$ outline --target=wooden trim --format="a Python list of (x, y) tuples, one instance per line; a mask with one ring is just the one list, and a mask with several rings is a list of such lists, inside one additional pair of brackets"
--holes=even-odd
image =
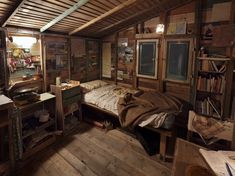
[(81, 0), (75, 4), (70, 8), (65, 11), (61, 14), (52, 20), (40, 29), (40, 32), (43, 32), (49, 28), (63, 19), (72, 13), (85, 4), (90, 0)]
[(103, 14), (92, 20), (77, 28), (69, 33), (69, 35), (71, 35), (80, 31), (85, 28), (86, 28), (91, 25), (107, 17), (108, 16), (109, 16), (122, 9), (136, 2), (136, 0), (129, 0), (119, 5)]
[(152, 33), (146, 33), (142, 34), (136, 34), (135, 38), (136, 36), (136, 39), (152, 39), (156, 38), (158, 38), (156, 39), (161, 38), (162, 34)]

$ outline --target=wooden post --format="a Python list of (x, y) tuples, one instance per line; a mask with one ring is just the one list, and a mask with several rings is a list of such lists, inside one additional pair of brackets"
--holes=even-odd
[[(163, 65), (164, 49), (164, 35), (162, 35), (159, 42), (159, 47), (158, 47), (160, 52), (159, 53), (159, 58), (158, 63), (159, 61), (158, 66), (159, 64), (158, 71), (159, 85), (159, 89), (162, 93), (163, 91), (163, 73), (164, 69), (163, 67), (164, 63)], [(162, 12), (160, 15), (160, 23), (164, 24), (164, 34), (166, 34), (166, 29), (167, 21), (168, 13), (166, 12)]]
[(115, 81), (116, 86), (117, 84), (117, 76), (118, 62), (118, 40), (119, 34), (120, 33), (116, 32), (115, 37), (116, 51), (115, 49), (116, 53), (115, 62), (115, 80), (114, 78)]

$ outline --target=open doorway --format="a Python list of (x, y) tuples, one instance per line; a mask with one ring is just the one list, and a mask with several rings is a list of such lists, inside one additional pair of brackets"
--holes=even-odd
[(39, 79), (42, 77), (41, 74), (41, 52), (40, 45), (41, 47), (39, 35), (29, 35), (9, 34), (7, 38), (7, 63), (10, 75), (9, 82), (10, 80), (10, 84), (13, 84), (17, 82), (32, 79)]

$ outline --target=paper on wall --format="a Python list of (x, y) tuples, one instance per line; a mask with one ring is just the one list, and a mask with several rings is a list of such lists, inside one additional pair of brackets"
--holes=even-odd
[(224, 3), (218, 3), (213, 5), (212, 12), (212, 20), (210, 20), (214, 22), (223, 21), (229, 21), (230, 19), (230, 14), (232, 5), (231, 2), (226, 2)]

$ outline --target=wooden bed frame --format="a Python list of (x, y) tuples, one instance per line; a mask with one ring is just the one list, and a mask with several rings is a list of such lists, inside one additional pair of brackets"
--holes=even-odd
[[(162, 160), (165, 161), (168, 159), (173, 159), (173, 156), (167, 154), (167, 148), (169, 141), (170, 138), (174, 140), (176, 139), (176, 132), (174, 128), (172, 130), (168, 130), (160, 128), (155, 128), (148, 126), (143, 127), (147, 129), (148, 129), (156, 133), (160, 134), (160, 149), (159, 153)], [(117, 119), (118, 119), (118, 116), (115, 114), (107, 110), (103, 109), (100, 108), (90, 103), (82, 102), (82, 106), (88, 106), (86, 107), (91, 108), (103, 113), (107, 114)]]

